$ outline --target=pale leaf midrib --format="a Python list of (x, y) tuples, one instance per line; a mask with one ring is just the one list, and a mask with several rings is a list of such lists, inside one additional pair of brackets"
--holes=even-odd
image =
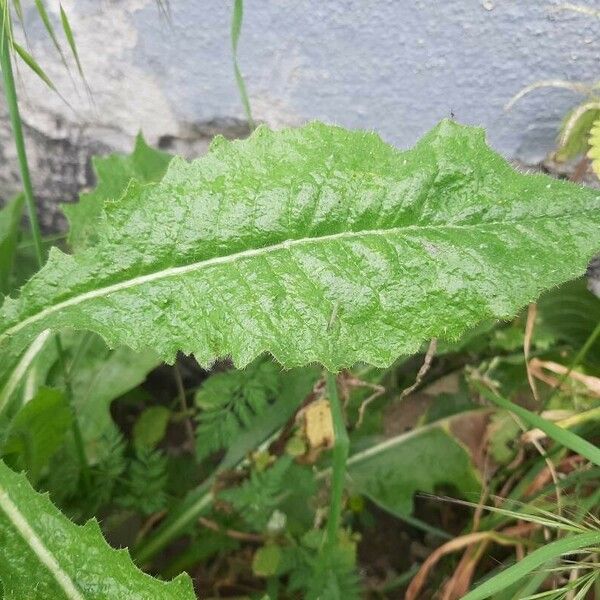
[(50, 329), (46, 329), (34, 340), (10, 373), (3, 387), (0, 387), (0, 413), (2, 412), (11, 396), (17, 387), (29, 367), (48, 339), (51, 333)]
[(64, 593), (66, 598), (70, 600), (85, 600), (84, 596), (79, 592), (70, 576), (61, 567), (57, 559), (40, 538), (25, 517), (11, 499), (7, 491), (0, 485), (0, 508), (25, 542), (41, 563), (45, 566)]
[[(26, 318), (4, 331), (0, 336), (0, 344), (8, 338), (29, 325), (43, 319), (49, 315), (69, 307), (77, 305), (89, 300), (108, 296), (113, 293), (139, 286), (149, 282), (178, 276), (222, 264), (233, 263), (237, 261), (258, 256), (279, 250), (292, 248), (298, 246), (329, 242), (333, 240), (377, 236), (401, 235), (420, 231), (449, 229), (453, 230), (484, 229), (492, 227), (524, 225), (533, 222), (543, 220), (556, 220), (561, 218), (575, 216), (569, 213), (565, 213), (561, 215), (542, 215), (509, 221), (491, 221), (467, 224), (414, 225), (391, 228), (341, 232), (332, 234), (307, 238), (289, 239), (271, 245), (258, 248), (252, 248), (235, 253), (203, 260), (186, 265), (171, 267), (122, 281), (103, 287), (79, 294), (50, 306)], [(581, 211), (585, 214), (593, 211)]]

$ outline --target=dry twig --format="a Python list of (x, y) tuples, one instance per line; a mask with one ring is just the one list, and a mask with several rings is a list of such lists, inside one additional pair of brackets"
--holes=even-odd
[(257, 543), (263, 543), (265, 539), (263, 535), (239, 531), (226, 528), (221, 528), (218, 523), (204, 517), (199, 517), (198, 522), (203, 526), (216, 532), (221, 533), (235, 540)]
[(411, 582), (406, 592), (405, 600), (419, 600), (421, 591), (431, 570), (443, 556), (461, 549), (476, 544), (493, 541), (502, 545), (520, 545), (520, 540), (516, 537), (530, 532), (538, 527), (537, 524), (523, 523), (518, 525), (504, 529), (500, 532), (492, 531), (477, 532), (464, 535), (453, 539), (440, 546), (426, 559), (417, 573)]

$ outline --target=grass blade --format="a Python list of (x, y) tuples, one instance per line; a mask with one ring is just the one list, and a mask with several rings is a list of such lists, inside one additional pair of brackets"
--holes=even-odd
[(20, 225), (24, 202), (24, 196), (21, 194), (6, 204), (0, 211), (0, 299), (11, 291), (11, 276), (15, 259), (20, 231)]
[(251, 130), (255, 129), (255, 124), (252, 116), (250, 104), (244, 80), (238, 64), (237, 53), (238, 45), (243, 19), (243, 0), (235, 0), (231, 26), (231, 35), (233, 58), (233, 63), (236, 81), (248, 123)]
[(529, 554), (523, 559), (482, 584), (462, 598), (462, 600), (485, 600), (504, 589), (546, 563), (558, 557), (571, 553), (580, 549), (600, 544), (600, 532), (594, 531), (564, 538), (548, 544)]
[(60, 11), (61, 21), (64, 33), (67, 40), (73, 56), (77, 65), (78, 72), (83, 79), (85, 79), (76, 44), (73, 32), (68, 17), (61, 3), (60, 7)]
[(63, 64), (65, 63), (63, 52), (57, 37), (55, 31), (45, 7), (43, 0), (34, 0), (39, 15), (50, 38), (58, 53), (60, 54)]
[(44, 261), (39, 224), (25, 147), (22, 125), (12, 67), (12, 56), (10, 50), (10, 45), (15, 46), (12, 39), (11, 30), (10, 14), (7, 2), (2, 5), (1, 24), (0, 66), (2, 71), (4, 86), (4, 95), (9, 112), (17, 154), (32, 236), (34, 241), (36, 256), (39, 266), (42, 266)]
[(22, 25), (24, 21), (21, 0), (13, 0), (13, 4), (15, 11), (15, 12), (20, 23)]
[(475, 382), (476, 387), (481, 394), (489, 400), (502, 408), (510, 411), (517, 415), (526, 423), (530, 426), (540, 429), (555, 441), (590, 460), (594, 464), (600, 467), (600, 449), (579, 436), (567, 430), (562, 428), (532, 412), (511, 402), (490, 390), (480, 383)]
[(56, 87), (40, 66), (30, 54), (21, 46), (13, 40), (12, 42), (12, 46), (15, 51), (27, 66), (52, 90), (56, 92)]

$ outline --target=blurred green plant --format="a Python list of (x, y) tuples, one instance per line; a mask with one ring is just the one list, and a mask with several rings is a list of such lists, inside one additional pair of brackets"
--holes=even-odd
[[(592, 166), (596, 174), (600, 179), (600, 137), (598, 133), (600, 129), (600, 82), (586, 83), (555, 79), (537, 81), (521, 89), (505, 106), (505, 110), (510, 110), (517, 102), (530, 93), (544, 88), (563, 89), (569, 90), (584, 96), (585, 100), (573, 108), (564, 118), (557, 140), (557, 147), (552, 156), (559, 162), (571, 160), (585, 154), (592, 160)], [(552, 7), (553, 12), (568, 11), (577, 13), (600, 20), (600, 11), (588, 7), (567, 3)]]

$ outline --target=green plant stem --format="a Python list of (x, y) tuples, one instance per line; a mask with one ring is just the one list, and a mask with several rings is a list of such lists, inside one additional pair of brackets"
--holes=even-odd
[(72, 414), (72, 429), (77, 456), (80, 464), (81, 469), (82, 483), (87, 490), (90, 484), (91, 478), (87, 459), (85, 451), (85, 446), (73, 400), (73, 395), (71, 381), (71, 369), (67, 366), (65, 355), (60, 336), (56, 334), (55, 341), (59, 363), (62, 371), (65, 386), (66, 394)]
[(331, 480), (331, 494), (329, 516), (327, 524), (325, 544), (324, 548), (326, 552), (337, 545), (342, 512), (342, 503), (346, 472), (346, 466), (349, 450), (349, 441), (341, 405), (339, 399), (336, 376), (328, 372), (326, 376), (327, 386), (327, 392), (331, 409), (334, 434), (334, 441)]
[[(42, 238), (42, 245), (51, 245), (57, 242), (65, 240), (67, 236), (64, 232), (59, 234), (53, 234)], [(19, 250), (23, 250), (35, 245), (35, 241), (27, 239), (19, 242), (17, 246)]]
[[(0, 68), (2, 72), (4, 84), (4, 95), (8, 107), (11, 125), (17, 152), (19, 166), (36, 257), (39, 267), (43, 267), (44, 261), (43, 242), (37, 214), (30, 173), (24, 141), (22, 122), (19, 111), (18, 100), (12, 65), (12, 59), (9, 45), (11, 37), (10, 8), (6, 5), (6, 0), (0, 3), (1, 30), (0, 35)], [(64, 374), (67, 397), (73, 413), (73, 432), (78, 455), (81, 465), (83, 481), (87, 484), (89, 480), (89, 471), (81, 432), (74, 407), (69, 375), (60, 338), (57, 334), (55, 341), (60, 364)]]
[(238, 64), (237, 53), (239, 40), (243, 19), (243, 0), (234, 0), (234, 5), (231, 26), (231, 34), (233, 61), (234, 71), (237, 85), (250, 130), (254, 130), (255, 124), (252, 115), (251, 108), (244, 79)]
[(179, 535), (186, 531), (201, 515), (211, 507), (214, 498), (214, 494), (211, 489), (216, 477), (217, 473), (215, 473), (206, 480), (195, 490), (193, 495), (186, 499), (185, 505), (179, 514), (172, 520), (167, 523), (165, 527), (159, 529), (156, 535), (151, 537), (143, 542), (138, 548), (134, 548), (132, 554), (136, 563), (143, 566), (155, 556), (158, 552)]
[(35, 250), (37, 260), (41, 268), (43, 264), (43, 252), (42, 239), (33, 192), (25, 147), (21, 120), (12, 66), (12, 61), (9, 43), (11, 38), (10, 9), (4, 5), (7, 0), (3, 1), (0, 10), (0, 18), (2, 22), (0, 56), (0, 68), (2, 72), (4, 84), (4, 94), (8, 109), (12, 129), (17, 152), (20, 171), (26, 203)]
[(183, 417), (183, 421), (189, 446), (189, 451), (193, 454), (195, 446), (195, 437), (194, 430), (190, 416), (187, 415), (191, 414), (187, 405), (185, 388), (183, 382), (182, 376), (177, 364), (173, 364), (173, 371), (177, 389), (180, 413)]
[(69, 382), (72, 381), (73, 374), (76, 372), (80, 362), (87, 353), (95, 335), (90, 332), (85, 332), (81, 337), (79, 343), (73, 352), (68, 371), (68, 378)]

